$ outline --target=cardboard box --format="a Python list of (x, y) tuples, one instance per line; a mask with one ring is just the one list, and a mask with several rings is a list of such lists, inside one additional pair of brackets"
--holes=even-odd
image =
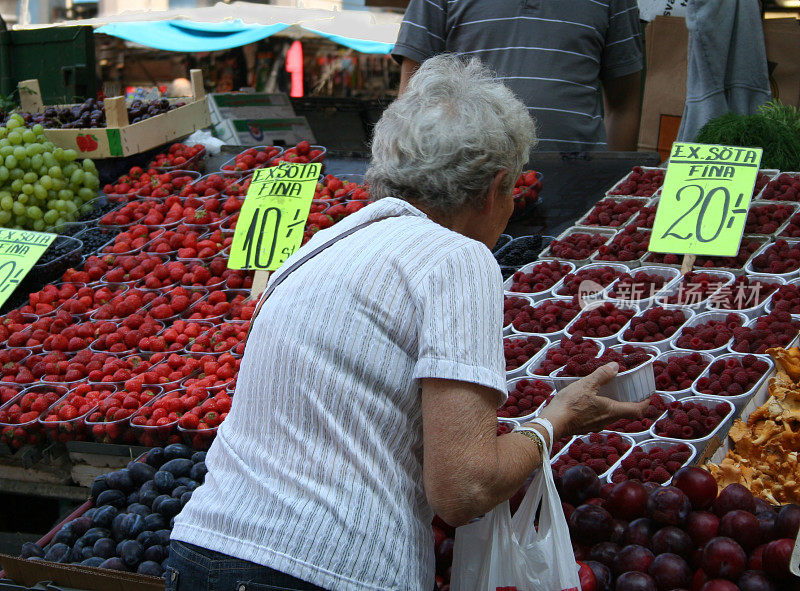
[[(45, 129), (45, 136), (60, 148), (77, 150), (81, 158), (125, 157), (140, 153), (189, 135), (197, 130), (211, 125), (211, 118), (203, 87), (201, 70), (191, 70), (193, 95), (184, 106), (133, 124), (129, 123), (124, 97), (116, 97), (105, 100), (106, 128), (72, 129)], [(20, 82), (20, 98), (22, 111), (39, 112), (44, 108), (36, 79)], [(186, 102), (186, 99), (171, 99), (171, 102)]]
[(290, 118), (295, 116), (295, 112), (287, 95), (282, 93), (238, 93), (212, 93), (208, 95), (209, 104), (212, 122), (215, 126), (227, 119), (234, 120), (282, 118)]
[(304, 140), (315, 143), (316, 139), (305, 117), (293, 117), (289, 118), (232, 120), (226, 120), (215, 126), (215, 134), (221, 139), (227, 143), (239, 145), (269, 145), (290, 146)]
[(3, 554), (0, 554), (0, 562), (7, 577), (18, 583), (31, 586), (41, 581), (50, 581), (59, 585), (90, 591), (163, 591), (165, 586), (162, 578), (71, 564), (63, 564), (44, 561), (31, 561)]

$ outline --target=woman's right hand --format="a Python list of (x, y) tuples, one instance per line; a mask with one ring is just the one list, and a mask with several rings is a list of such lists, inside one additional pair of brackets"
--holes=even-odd
[(554, 442), (563, 437), (601, 431), (615, 421), (625, 418), (634, 420), (640, 418), (650, 403), (649, 399), (636, 403), (616, 401), (598, 394), (599, 388), (617, 376), (618, 364), (611, 362), (599, 368), (591, 374), (571, 384), (557, 393), (539, 415), (543, 418), (548, 419), (554, 426)]

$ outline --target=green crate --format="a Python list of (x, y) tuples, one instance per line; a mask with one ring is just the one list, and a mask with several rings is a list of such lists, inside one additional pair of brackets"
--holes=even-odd
[(98, 88), (95, 66), (95, 49), (93, 28), (89, 26), (74, 26), (0, 32), (0, 94), (9, 95), (15, 92), (19, 81), (35, 78), (39, 80), (44, 104), (48, 105), (81, 102), (87, 98), (96, 96)]

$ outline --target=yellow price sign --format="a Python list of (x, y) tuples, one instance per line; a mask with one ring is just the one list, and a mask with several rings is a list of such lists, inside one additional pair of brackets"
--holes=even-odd
[(0, 228), (0, 305), (4, 304), (9, 297), (57, 236), (54, 234), (23, 230)]
[(726, 256), (735, 256), (739, 248), (762, 155), (762, 149), (677, 142), (673, 144), (649, 245), (649, 251), (664, 253)]
[(305, 226), (321, 169), (321, 163), (297, 164), (283, 162), (278, 166), (255, 171), (237, 222), (228, 263), (228, 268), (275, 270), (301, 245)]

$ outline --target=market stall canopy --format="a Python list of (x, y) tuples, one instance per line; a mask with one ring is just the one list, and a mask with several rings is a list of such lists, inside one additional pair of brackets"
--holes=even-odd
[[(393, 47), (403, 15), (366, 10), (316, 10), (293, 8), (245, 2), (233, 2), (229, 4), (218, 3), (212, 7), (163, 11), (134, 12), (43, 26), (61, 26), (92, 25), (97, 32), (121, 38), (132, 42), (162, 50), (188, 52), (223, 50), (251, 43), (273, 35), (278, 35), (298, 39), (313, 37), (322, 37), (364, 53), (388, 54)], [(42, 25), (30, 25), (22, 28), (36, 28)]]

